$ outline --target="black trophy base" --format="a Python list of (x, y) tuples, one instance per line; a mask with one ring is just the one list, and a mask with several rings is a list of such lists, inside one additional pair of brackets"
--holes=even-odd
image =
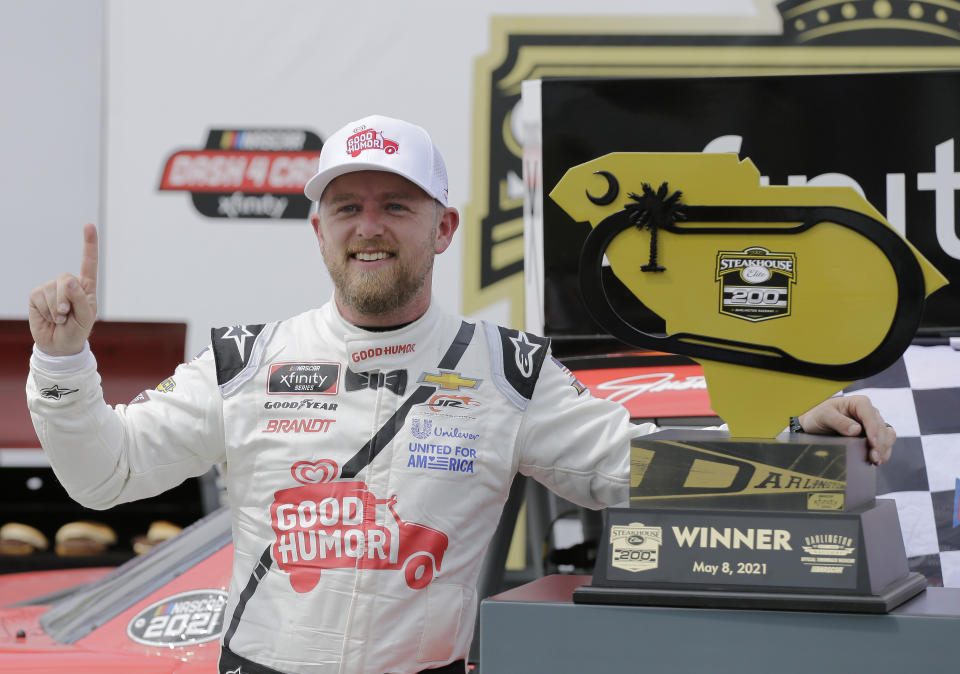
[(911, 572), (905, 577), (882, 588), (877, 595), (812, 594), (744, 591), (687, 590), (598, 586), (584, 585), (573, 591), (573, 603), (590, 604), (658, 606), (762, 610), (776, 610), (863, 613), (880, 614), (886, 613), (925, 590), (927, 585), (925, 577), (918, 573)]
[(884, 613), (922, 591), (926, 583), (924, 576), (909, 571), (902, 541), (895, 502), (881, 498), (873, 507), (851, 512), (824, 513), (660, 508), (609, 508), (604, 511), (604, 543), (599, 546), (592, 585), (576, 591), (575, 602), (843, 612)]

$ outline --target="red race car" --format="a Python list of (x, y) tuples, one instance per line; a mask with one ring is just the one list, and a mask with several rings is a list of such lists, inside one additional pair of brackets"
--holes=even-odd
[[(0, 672), (60, 673), (79, 672), (157, 674), (207, 674), (216, 669), (233, 554), (229, 510), (222, 508), (197, 521), (174, 538), (115, 569), (79, 569), (0, 575)], [(274, 554), (282, 568), (290, 555), (311, 551), (311, 562), (290, 575), (292, 584), (313, 587), (325, 569), (356, 563), (371, 569), (403, 569), (409, 587), (425, 587), (441, 567), (447, 544), (446, 536), (426, 526), (400, 519), (394, 508), (395, 498), (377, 499), (361, 481), (333, 482), (315, 476), (322, 466), (306, 463), (295, 476), (301, 484), (280, 494), (271, 511), (277, 538)], [(634, 418), (688, 416), (712, 419), (698, 367), (689, 371), (651, 357), (622, 360), (600, 357), (575, 363), (576, 374), (596, 395), (610, 398), (628, 406)], [(328, 535), (323, 549), (310, 535), (321, 524)], [(453, 399), (434, 403), (470, 405), (469, 398)]]
[[(42, 673), (80, 672), (158, 674), (208, 674), (216, 669), (231, 567), (232, 547), (229, 511), (223, 507), (200, 520), (171, 540), (113, 570), (104, 569), (0, 575), (0, 671)], [(15, 589), (50, 582), (51, 575), (76, 580), (82, 584), (10, 604), (23, 594)], [(81, 582), (99, 574), (99, 579)]]

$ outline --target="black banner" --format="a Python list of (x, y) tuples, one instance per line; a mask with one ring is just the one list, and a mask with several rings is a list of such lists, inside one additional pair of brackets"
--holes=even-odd
[[(960, 71), (926, 72), (740, 77), (595, 80), (551, 80), (542, 82), (543, 181), (546, 195), (569, 168), (610, 152), (677, 152), (726, 151), (751, 159), (769, 185), (851, 185), (862, 193), (952, 284), (928, 297), (920, 331), (937, 334), (960, 333), (960, 239), (956, 219), (960, 173), (954, 151), (960, 127), (955, 111), (960, 103)], [(573, 336), (600, 333), (579, 298), (577, 274), (579, 252), (590, 226), (574, 223), (551, 199), (544, 197), (545, 334)], [(610, 272), (603, 281), (619, 313), (645, 332), (663, 332), (663, 322), (637, 302)], [(629, 191), (641, 186), (622, 186)]]

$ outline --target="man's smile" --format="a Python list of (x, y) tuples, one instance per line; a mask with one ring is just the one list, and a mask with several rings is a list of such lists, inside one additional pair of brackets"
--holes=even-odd
[(386, 251), (372, 251), (370, 252), (362, 251), (351, 254), (351, 258), (363, 261), (376, 261), (394, 257), (394, 254)]

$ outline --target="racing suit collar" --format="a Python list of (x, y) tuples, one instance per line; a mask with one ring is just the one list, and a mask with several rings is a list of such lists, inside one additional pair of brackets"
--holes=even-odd
[(431, 302), (426, 312), (413, 322), (394, 330), (377, 331), (365, 330), (346, 321), (337, 309), (334, 301), (328, 302), (328, 317), (336, 331), (343, 336), (347, 359), (347, 367), (354, 371), (390, 370), (404, 366), (428, 341), (436, 324), (437, 315), (443, 312), (432, 297)]

